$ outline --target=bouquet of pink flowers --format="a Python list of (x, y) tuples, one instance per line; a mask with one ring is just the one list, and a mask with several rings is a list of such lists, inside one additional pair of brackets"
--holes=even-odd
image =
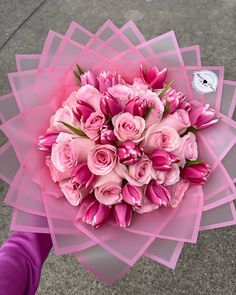
[(50, 233), (56, 255), (72, 253), (79, 262), (105, 283), (111, 284), (123, 276), (135, 263), (143, 255), (171, 268), (175, 267), (184, 243), (196, 243), (199, 231), (227, 226), (236, 224), (236, 213), (233, 201), (236, 197), (236, 171), (234, 165), (235, 160), (236, 124), (232, 118), (236, 108), (236, 82), (224, 80), (224, 67), (202, 67), (199, 46), (179, 48), (174, 33), (170, 32), (147, 41), (131, 21), (119, 29), (108, 20), (94, 35), (73, 21), (64, 36), (53, 31), (49, 32), (41, 54), (24, 54), (16, 55), (17, 72), (8, 74), (12, 92), (0, 97), (0, 118), (2, 122), (1, 128), (9, 140), (0, 149), (0, 178), (11, 186), (4, 201), (14, 209), (11, 225), (12, 230), (43, 233)]
[(166, 68), (161, 71), (154, 67), (146, 73), (142, 65), (140, 67), (140, 77), (135, 78), (132, 84), (127, 83), (117, 72), (101, 71), (97, 76), (91, 71), (83, 72), (77, 64), (78, 71), (74, 72), (79, 84), (78, 90), (73, 91), (51, 118), (49, 127), (46, 134), (39, 139), (39, 149), (46, 152), (46, 164), (49, 168), (53, 182), (58, 183), (63, 194), (72, 206), (78, 206), (78, 214), (75, 220), (81, 220), (97, 228), (112, 214), (117, 224), (121, 227), (127, 227), (131, 222), (132, 214), (136, 213), (141, 214), (151, 212), (163, 206), (174, 208), (180, 204), (190, 184), (204, 184), (209, 176), (210, 170), (208, 163), (198, 160), (198, 149), (196, 137), (194, 133), (199, 130), (209, 127), (218, 122), (218, 119), (214, 119), (215, 112), (208, 104), (198, 107), (192, 106), (183, 93), (171, 88), (172, 81), (163, 88), (167, 72)]

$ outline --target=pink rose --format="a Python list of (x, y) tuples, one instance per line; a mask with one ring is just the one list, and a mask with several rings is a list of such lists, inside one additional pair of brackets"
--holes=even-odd
[(183, 180), (181, 180), (175, 184), (169, 187), (169, 188), (171, 192), (171, 198), (169, 203), (172, 208), (174, 208), (178, 206), (181, 203), (184, 196), (190, 185), (188, 181), (181, 179)]
[(180, 172), (179, 165), (174, 163), (171, 167), (170, 170), (166, 171), (156, 171), (156, 179), (159, 184), (163, 184), (170, 186), (168, 185), (172, 185), (179, 181), (180, 177)]
[(112, 121), (114, 128), (114, 133), (118, 140), (123, 141), (132, 140), (130, 141), (138, 142), (142, 140), (141, 136), (145, 128), (145, 120), (142, 118), (138, 116), (133, 116), (132, 114), (128, 113), (122, 113), (124, 114), (120, 114), (113, 117)]
[(142, 144), (143, 148), (146, 153), (150, 153), (157, 149), (163, 149), (169, 152), (170, 152), (177, 149), (180, 145), (181, 141), (180, 137), (177, 131), (174, 129), (170, 127), (161, 126), (158, 123), (153, 125), (147, 130), (145, 137), (144, 143)]
[(72, 206), (78, 206), (86, 195), (87, 195), (87, 192), (84, 190), (79, 190), (78, 187), (69, 180), (68, 181), (64, 181), (60, 183), (59, 183), (61, 190), (68, 201)]
[(107, 89), (108, 93), (119, 102), (122, 107), (124, 107), (130, 98), (131, 99), (133, 96), (133, 92), (131, 88), (125, 85), (118, 84), (111, 87)]
[(152, 163), (150, 159), (148, 157), (144, 156), (144, 157), (134, 164), (129, 166), (128, 167), (120, 163), (117, 164), (115, 168), (115, 172), (121, 177), (126, 179), (130, 184), (138, 186), (142, 186), (148, 183), (151, 179), (155, 177), (154, 172), (152, 167)]
[(77, 100), (81, 100), (91, 105), (96, 111), (100, 111), (100, 100), (102, 96), (102, 95), (96, 88), (91, 85), (88, 84), (81, 87), (77, 90), (75, 98), (74, 95), (69, 101), (69, 97), (64, 103), (64, 104), (68, 104), (72, 106), (72, 107), (76, 105)]
[(62, 107), (68, 106), (71, 110), (72, 109), (76, 103), (78, 99), (76, 95), (77, 91), (73, 91), (67, 99), (63, 102)]
[(51, 159), (52, 162), (56, 169), (61, 172), (64, 172), (70, 169), (75, 166), (78, 162), (86, 161), (89, 152), (94, 146), (94, 144), (89, 139), (81, 137), (81, 138), (77, 137), (73, 139), (64, 138), (63, 139), (61, 134), (60, 134), (57, 139), (57, 143), (53, 144), (52, 148)]
[(144, 201), (141, 207), (133, 207), (133, 208), (138, 214), (142, 214), (152, 212), (155, 210), (157, 210), (159, 207), (160, 206), (152, 202), (146, 197), (145, 196)]
[(98, 176), (96, 181), (94, 185), (94, 193), (96, 198), (99, 202), (108, 206), (118, 203), (122, 202), (122, 178), (119, 176), (113, 171), (112, 170), (109, 174)]
[(84, 123), (82, 119), (81, 122), (81, 128), (91, 140), (95, 141), (99, 138), (100, 134), (100, 130), (103, 125), (104, 121), (105, 123), (105, 118), (103, 114), (100, 112), (93, 112)]
[(96, 175), (103, 175), (107, 174), (112, 171), (116, 163), (117, 157), (116, 153), (116, 149), (114, 146), (107, 144), (103, 145), (98, 145), (88, 153), (88, 157), (87, 160), (88, 166), (91, 172)]
[(72, 110), (69, 106), (64, 106), (66, 107), (60, 108), (58, 109), (55, 114), (51, 117), (50, 122), (50, 126), (47, 131), (48, 132), (57, 131), (71, 133), (71, 131), (60, 122), (58, 121), (62, 121), (67, 123), (76, 127), (79, 127), (79, 123), (77, 119), (76, 119)]
[(191, 132), (187, 132), (189, 133), (187, 134), (181, 138), (181, 143), (178, 149), (174, 150), (173, 153), (180, 158), (179, 166), (183, 167), (185, 165), (186, 161), (185, 159), (187, 159), (191, 161), (197, 160), (198, 156), (198, 148), (196, 140), (196, 136)]
[(181, 134), (185, 132), (188, 127), (190, 127), (191, 123), (190, 124), (189, 116), (187, 111), (183, 109), (178, 109), (173, 114), (169, 114), (160, 122), (161, 126), (164, 126), (171, 127)]
[(48, 166), (51, 176), (52, 180), (55, 182), (60, 182), (71, 177), (71, 170), (73, 169), (70, 169), (64, 172), (61, 172), (56, 169), (51, 160), (50, 155), (47, 155), (45, 159), (46, 166)]

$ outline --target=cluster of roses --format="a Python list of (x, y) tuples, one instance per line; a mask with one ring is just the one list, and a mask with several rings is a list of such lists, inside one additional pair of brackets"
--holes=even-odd
[(195, 108), (187, 101), (185, 95), (171, 88), (169, 84), (163, 88), (166, 75), (166, 69), (159, 71), (155, 66), (147, 73), (141, 65), (140, 70), (140, 78), (135, 78), (132, 84), (128, 84), (115, 72), (103, 71), (97, 77), (90, 71), (76, 75), (81, 86), (67, 98), (52, 117), (46, 135), (39, 137), (39, 149), (46, 152), (46, 164), (49, 168), (53, 181), (58, 182), (62, 192), (71, 205), (78, 206), (78, 219), (88, 223), (97, 228), (112, 214), (118, 226), (125, 227), (129, 225), (134, 212), (141, 213), (151, 212), (162, 206), (176, 207), (182, 200), (191, 183), (198, 184), (204, 184), (210, 172), (209, 164), (198, 161), (198, 148), (195, 135), (193, 131), (211, 126), (219, 120), (214, 118), (216, 112), (207, 105)]

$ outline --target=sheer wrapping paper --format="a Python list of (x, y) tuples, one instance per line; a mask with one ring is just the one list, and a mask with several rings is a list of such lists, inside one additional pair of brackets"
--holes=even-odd
[[(98, 278), (107, 284), (112, 284), (126, 273), (141, 256), (145, 256), (174, 269), (184, 243), (196, 243), (199, 231), (232, 225), (236, 223), (236, 215), (233, 201), (236, 197), (235, 186), (236, 179), (235, 160), (236, 123), (232, 119), (236, 105), (236, 82), (224, 80), (224, 67), (201, 66), (200, 51), (198, 45), (179, 49), (174, 32), (168, 32), (147, 42), (132, 21), (128, 22), (119, 30), (111, 21), (107, 21), (94, 35), (76, 23), (72, 23), (64, 36), (53, 31), (49, 32), (41, 54), (22, 54), (16, 55), (17, 72), (8, 74), (12, 92), (0, 97), (0, 116), (2, 123), (1, 128), (9, 140), (0, 148), (0, 178), (10, 186), (4, 202), (14, 208), (11, 226), (12, 230), (31, 232), (50, 233), (56, 255), (72, 253), (81, 264)], [(120, 229), (110, 221), (97, 231), (85, 224), (74, 225), (74, 219), (77, 213), (76, 208), (71, 206), (61, 198), (56, 199), (62, 194), (56, 184), (52, 182), (47, 168), (44, 164), (44, 156), (37, 148), (38, 136), (44, 133), (51, 115), (77, 86), (73, 76), (73, 70), (76, 62), (85, 70), (93, 69), (96, 73), (102, 70), (117, 70), (129, 81), (138, 74), (139, 64), (143, 63), (147, 68), (155, 64), (161, 69), (168, 66), (167, 80), (174, 80), (174, 87), (184, 92), (193, 104), (208, 103), (215, 108), (221, 120), (214, 127), (200, 131), (197, 135), (200, 157), (204, 155), (214, 171), (204, 187), (192, 186), (180, 206), (174, 209), (162, 208), (151, 213), (135, 217), (130, 228)], [(204, 95), (197, 92), (191, 86), (194, 70), (209, 69), (218, 75), (219, 83), (216, 92)], [(219, 139), (219, 134), (224, 134), (224, 140)]]

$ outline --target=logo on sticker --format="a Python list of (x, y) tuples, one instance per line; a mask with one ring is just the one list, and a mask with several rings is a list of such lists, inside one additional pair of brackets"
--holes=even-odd
[(215, 92), (217, 88), (218, 84), (218, 79), (217, 75), (213, 72), (208, 70), (204, 70), (200, 71), (197, 71), (193, 72), (193, 76), (192, 85), (195, 90), (200, 93), (205, 94), (213, 92)]

